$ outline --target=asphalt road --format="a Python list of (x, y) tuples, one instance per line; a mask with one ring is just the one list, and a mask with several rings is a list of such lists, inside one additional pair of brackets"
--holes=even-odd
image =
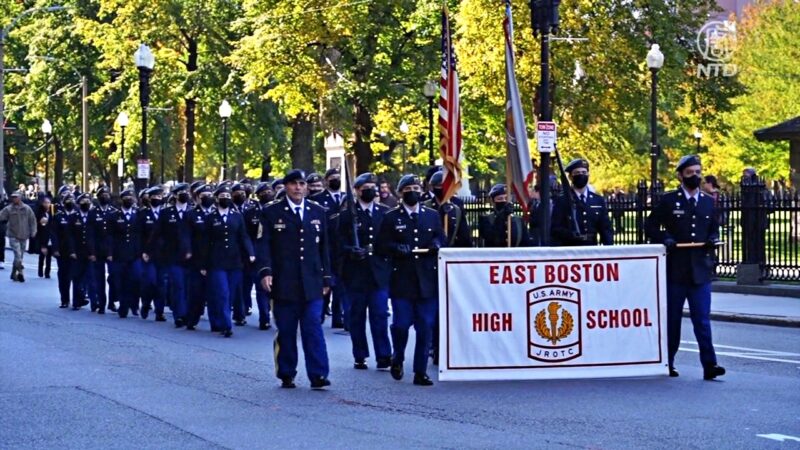
[(349, 336), (326, 329), (334, 385), (326, 392), (311, 391), (301, 369), (296, 390), (282, 390), (273, 374), (272, 331), (259, 331), (252, 323), (236, 330), (232, 340), (204, 331), (175, 330), (171, 324), (149, 321), (58, 308), (55, 280), (39, 280), (29, 270), (26, 284), (10, 283), (8, 267), (0, 275), (0, 449), (46, 448), (317, 448), (332, 449), (379, 448), (603, 448), (800, 448), (800, 329), (716, 322), (713, 327), (720, 363), (729, 371), (720, 381), (704, 382), (688, 319), (684, 326), (684, 342), (676, 364), (682, 374), (679, 379), (657, 378), (566, 381), (441, 383), (429, 389), (413, 386), (408, 375), (403, 382), (394, 382), (386, 372), (353, 370)]

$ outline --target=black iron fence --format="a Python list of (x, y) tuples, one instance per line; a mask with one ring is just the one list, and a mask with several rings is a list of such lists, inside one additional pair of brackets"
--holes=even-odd
[[(800, 282), (800, 193), (793, 190), (772, 191), (767, 189), (763, 180), (743, 180), (737, 191), (728, 193), (720, 192), (716, 198), (716, 212), (720, 227), (720, 239), (726, 243), (718, 248), (716, 273), (719, 278), (736, 278), (740, 264), (753, 264), (758, 266), (761, 281)], [(644, 231), (644, 222), (650, 209), (652, 200), (647, 183), (641, 180), (635, 193), (615, 194), (606, 196), (609, 214), (615, 234), (615, 245), (643, 244), (647, 242)], [(467, 218), (473, 229), (476, 245), (481, 246), (477, 233), (479, 216), (491, 213), (491, 201), (486, 195), (464, 199)], [(659, 185), (654, 196), (656, 203), (662, 192)], [(518, 205), (517, 211), (522, 212)]]

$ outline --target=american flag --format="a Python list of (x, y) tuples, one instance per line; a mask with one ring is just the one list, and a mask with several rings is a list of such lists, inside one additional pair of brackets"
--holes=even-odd
[(506, 1), (506, 17), (503, 23), (505, 38), (506, 84), (506, 132), (507, 154), (507, 178), (508, 190), (512, 192), (527, 216), (527, 211), (531, 198), (528, 191), (528, 187), (532, 182), (534, 173), (528, 145), (526, 124), (515, 74), (515, 61), (513, 41), (513, 21), (510, 1)]
[(459, 190), (462, 180), (462, 169), (461, 165), (462, 157), (462, 130), (458, 74), (456, 68), (456, 59), (452, 42), (452, 37), (447, 8), (444, 5), (442, 13), (442, 59), (439, 107), (440, 155), (442, 159), (445, 175), (443, 185), (444, 201), (448, 200)]

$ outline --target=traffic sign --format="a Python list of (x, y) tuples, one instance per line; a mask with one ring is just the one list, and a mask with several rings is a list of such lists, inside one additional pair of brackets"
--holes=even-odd
[(547, 122), (541, 121), (537, 123), (537, 130), (536, 134), (538, 151), (541, 153), (550, 153), (554, 151), (557, 138), (556, 126), (555, 122)]
[(150, 164), (149, 159), (137, 159), (137, 178), (142, 179), (150, 179)]

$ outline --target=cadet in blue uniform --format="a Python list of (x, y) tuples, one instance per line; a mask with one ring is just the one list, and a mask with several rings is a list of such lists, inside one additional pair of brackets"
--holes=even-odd
[[(256, 203), (250, 200), (248, 192), (250, 189), (248, 184), (242, 182), (247, 180), (242, 180), (238, 183), (236, 183), (231, 187), (232, 200), (237, 211), (242, 214), (249, 237), (253, 241), (257, 232), (259, 221), (259, 213), (250, 213), (251, 210), (258, 207)], [(243, 280), (238, 294), (233, 301), (233, 319), (236, 326), (242, 326), (246, 325), (246, 316), (250, 315), (252, 311), (252, 298), (251, 294), (254, 285), (251, 274), (254, 269), (249, 261), (244, 261)]]
[(324, 191), (323, 180), (322, 176), (315, 172), (310, 174), (306, 177), (307, 187), (307, 196), (312, 198), (316, 195), (321, 193)]
[(442, 221), (442, 225), (445, 231), (446, 237), (446, 247), (452, 247), (467, 248), (472, 247), (472, 243), (471, 230), (464, 212), (464, 205), (462, 200), (457, 197), (453, 196), (445, 203), (440, 202), (443, 198), (444, 194), (443, 190), (444, 172), (440, 170), (435, 173), (431, 176), (428, 184), (431, 188), (432, 198), (424, 202), (425, 206), (438, 211)]
[[(716, 218), (713, 200), (699, 189), (702, 172), (701, 163), (696, 155), (687, 155), (680, 160), (677, 167), (677, 174), (682, 186), (677, 190), (665, 193), (646, 221), (646, 231), (651, 242), (664, 244), (667, 249), (667, 293), (668, 349), (670, 376), (677, 377), (679, 372), (674, 368), (674, 359), (680, 344), (683, 307), (688, 298), (691, 318), (699, 349), (699, 356), (704, 369), (704, 379), (710, 380), (725, 374), (725, 369), (718, 365), (712, 342), (710, 322), (711, 285), (714, 263), (714, 250), (719, 239), (719, 224)], [(684, 246), (692, 242), (697, 246)]]
[[(104, 314), (104, 310), (99, 310), (96, 292), (94, 286), (94, 279), (91, 264), (96, 261), (92, 224), (89, 215), (92, 205), (90, 194), (82, 194), (77, 198), (78, 206), (78, 213), (72, 216), (70, 227), (71, 252), (69, 256), (72, 260), (72, 284), (76, 286), (79, 299), (78, 305), (84, 302), (82, 300), (88, 293), (92, 312), (98, 311), (100, 314)], [(74, 306), (77, 300), (73, 299), (73, 309), (77, 310), (81, 306)]]
[(269, 292), (273, 301), (273, 314), (278, 332), (275, 339), (276, 376), (281, 379), (283, 388), (294, 388), (298, 362), (297, 339), (297, 329), (299, 323), (307, 373), (313, 389), (320, 389), (330, 385), (328, 356), (322, 326), (319, 319), (322, 313), (323, 296), (330, 288), (330, 263), (328, 247), (327, 221), (325, 209), (314, 202), (304, 198), (306, 187), (305, 177), (302, 171), (296, 169), (289, 172), (284, 179), (286, 198), (272, 202), (262, 210), (261, 219), (262, 229), (257, 244), (259, 274), (263, 288)]
[[(91, 274), (93, 281), (94, 292), (89, 295), (96, 297), (98, 312), (102, 314), (106, 308), (107, 300), (116, 300), (113, 290), (113, 282), (111, 278), (114, 272), (114, 262), (110, 256), (112, 241), (109, 222), (118, 209), (110, 205), (110, 191), (104, 186), (96, 190), (98, 206), (92, 208), (89, 214), (89, 222), (92, 226), (95, 254), (95, 260), (90, 266)], [(113, 301), (108, 301), (108, 309), (114, 312), (118, 311)], [(108, 281), (106, 277), (106, 267), (109, 275)], [(108, 296), (106, 289), (107, 282), (109, 287)]]
[[(479, 235), (487, 248), (510, 247), (527, 247), (533, 245), (527, 227), (520, 217), (513, 216), (513, 205), (509, 202), (505, 184), (495, 184), (489, 192), (494, 212), (480, 217), (479, 222)], [(509, 246), (509, 227), (511, 238), (511, 243)]]
[(135, 204), (135, 193), (131, 190), (125, 190), (120, 194), (121, 200), (121, 208), (109, 219), (109, 228), (113, 237), (110, 252), (115, 268), (113, 273), (114, 281), (112, 285), (117, 291), (116, 295), (120, 303), (117, 312), (120, 318), (126, 318), (128, 314), (139, 315), (138, 298), (142, 264), (140, 259), (142, 254), (141, 237), (141, 224)]
[[(258, 184), (255, 190), (255, 194), (258, 199), (258, 203), (253, 207), (249, 209), (245, 215), (245, 221), (249, 237), (255, 243), (258, 238), (258, 234), (261, 223), (261, 210), (272, 201), (274, 196), (269, 183), (263, 182)], [(258, 266), (250, 263), (248, 276), (252, 284), (255, 288), (257, 305), (259, 312), (259, 330), (267, 330), (271, 328), (270, 311), (270, 303), (269, 294), (261, 285), (258, 273)]]
[(192, 257), (190, 261), (190, 280), (188, 308), (186, 324), (186, 330), (194, 330), (198, 323), (208, 302), (208, 278), (200, 273), (204, 266), (205, 233), (206, 229), (205, 222), (206, 218), (215, 210), (214, 199), (211, 186), (205, 184), (197, 187), (194, 191), (197, 198), (197, 205), (189, 211), (187, 222), (190, 228), (191, 238)]
[(590, 191), (587, 186), (589, 181), (589, 166), (588, 161), (579, 158), (571, 161), (565, 168), (572, 184), (572, 189), (568, 189), (567, 195), (571, 195), (571, 202), (575, 209), (571, 208), (568, 200), (564, 195), (555, 200), (552, 216), (552, 225), (551, 232), (553, 245), (572, 246), (598, 245), (598, 234), (603, 245), (613, 245), (613, 231), (604, 198)]
[[(391, 362), (391, 346), (388, 330), (388, 292), (391, 273), (391, 263), (388, 256), (375, 253), (378, 233), (389, 207), (373, 202), (377, 195), (377, 178), (371, 173), (364, 173), (357, 177), (354, 183), (354, 188), (358, 199), (354, 208), (356, 216), (355, 222), (351, 209), (347, 208), (341, 213), (339, 235), (342, 240), (342, 248), (347, 257), (343, 267), (343, 277), (351, 303), (349, 325), (355, 369), (367, 369), (366, 359), (370, 356), (366, 332), (367, 312), (369, 316), (370, 328), (378, 369), (389, 369)], [(357, 246), (354, 238), (354, 229), (358, 237)]]
[(209, 288), (208, 313), (212, 331), (220, 331), (226, 338), (232, 336), (231, 308), (233, 301), (240, 297), (244, 261), (255, 262), (253, 246), (246, 232), (243, 216), (234, 207), (229, 186), (223, 185), (216, 189), (215, 194), (219, 206), (205, 218), (205, 242), (203, 273), (208, 277)]
[(341, 176), (338, 168), (332, 168), (325, 172), (325, 182), (327, 189), (320, 193), (309, 198), (326, 209), (328, 219), (329, 245), (332, 275), (330, 296), (325, 299), (325, 305), (330, 304), (332, 315), (332, 328), (340, 328), (349, 329), (349, 316), (350, 304), (344, 283), (340, 281), (343, 262), (343, 256), (337, 234), (339, 227), (339, 217), (345, 198), (345, 193), (341, 192)]
[(77, 210), (73, 196), (68, 191), (64, 193), (59, 190), (62, 200), (61, 209), (54, 218), (55, 224), (51, 229), (51, 238), (54, 255), (57, 261), (58, 267), (57, 279), (61, 302), (60, 308), (68, 308), (70, 301), (70, 290), (72, 286), (72, 302), (75, 309), (87, 304), (78, 283), (72, 284), (72, 276), (75, 260), (70, 255), (74, 254), (72, 236), (72, 224), (77, 214)]
[(419, 179), (416, 175), (405, 175), (399, 180), (398, 189), (402, 196), (402, 204), (387, 213), (382, 223), (378, 239), (379, 254), (392, 257), (393, 271), (391, 277), (389, 294), (392, 300), (393, 320), (391, 331), (394, 353), (390, 371), (393, 378), (399, 381), (403, 376), (403, 365), (410, 327), (414, 325), (416, 332), (413, 369), (414, 369), (414, 385), (429, 386), (433, 383), (426, 373), (431, 337), (431, 331), (438, 307), (438, 288), (437, 257), (439, 248), (444, 244), (445, 238), (438, 212), (420, 204), (421, 187)]
[(156, 230), (158, 260), (163, 265), (166, 272), (167, 280), (166, 298), (172, 311), (176, 329), (185, 326), (188, 313), (189, 262), (192, 256), (191, 239), (191, 234), (189, 222), (189, 209), (190, 195), (188, 191), (189, 187), (188, 183), (178, 183), (173, 187), (171, 192), (175, 199), (175, 205), (164, 207), (159, 215)]
[(158, 227), (159, 218), (162, 211), (163, 189), (159, 186), (154, 186), (147, 190), (146, 196), (149, 207), (145, 208), (140, 216), (143, 248), (142, 261), (142, 298), (141, 315), (142, 319), (147, 319), (150, 310), (154, 305), (156, 314), (155, 321), (166, 321), (164, 314), (166, 295), (167, 272), (164, 262), (158, 259), (159, 250)]

